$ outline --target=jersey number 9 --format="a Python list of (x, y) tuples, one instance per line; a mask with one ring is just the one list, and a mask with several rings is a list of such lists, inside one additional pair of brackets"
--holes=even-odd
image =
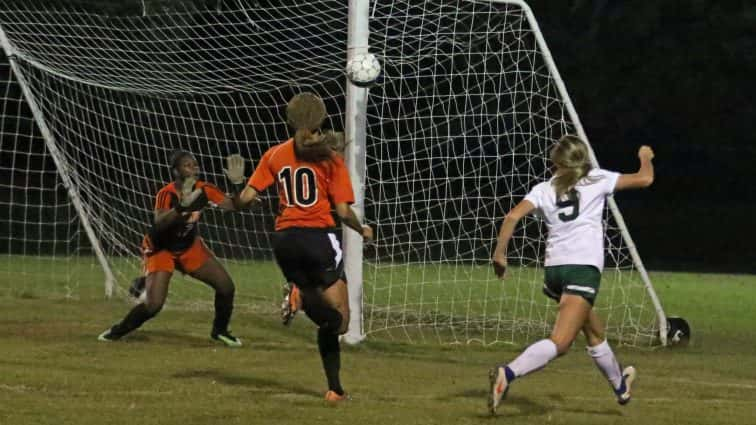
[(572, 211), (568, 214), (565, 212), (559, 212), (558, 217), (562, 222), (567, 222), (575, 220), (579, 214), (579, 194), (574, 188), (566, 193), (566, 199), (562, 200), (558, 199), (557, 198), (556, 205), (559, 209), (568, 208), (572, 207)]

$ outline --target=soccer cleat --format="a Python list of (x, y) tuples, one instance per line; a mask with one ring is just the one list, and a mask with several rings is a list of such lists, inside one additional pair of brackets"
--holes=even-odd
[(624, 405), (628, 403), (631, 399), (631, 386), (637, 375), (636, 369), (632, 366), (628, 366), (623, 370), (622, 375), (622, 381), (619, 389), (614, 390), (617, 397), (617, 400), (620, 405)]
[(112, 328), (108, 328), (108, 329), (101, 333), (97, 338), (99, 341), (110, 342), (118, 340), (120, 337), (115, 336), (112, 332)]
[(133, 297), (138, 299), (144, 291), (146, 284), (146, 278), (143, 276), (134, 279), (131, 285), (128, 290), (129, 294)]
[(238, 338), (232, 335), (229, 330), (219, 332), (213, 331), (211, 334), (211, 338), (224, 344), (229, 347), (236, 348), (242, 346), (242, 341)]
[(281, 307), (281, 318), (283, 326), (288, 326), (292, 321), (299, 310), (301, 305), (301, 296), (299, 288), (294, 284), (287, 284), (284, 288), (284, 298)]
[(343, 395), (339, 395), (338, 393), (332, 390), (329, 390), (325, 395), (325, 400), (328, 402), (335, 402), (333, 403), (349, 400), (349, 396), (345, 393)]
[(491, 415), (495, 415), (497, 407), (505, 397), (509, 389), (509, 382), (503, 367), (498, 367), (490, 369), (489, 373), (489, 381), (490, 387), (488, 405)]

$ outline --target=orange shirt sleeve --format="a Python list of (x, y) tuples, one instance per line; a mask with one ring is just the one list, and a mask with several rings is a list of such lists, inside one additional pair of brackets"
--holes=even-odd
[(335, 155), (332, 161), (331, 176), (329, 183), (328, 190), (330, 198), (333, 204), (344, 203), (354, 203), (354, 194), (348, 170), (343, 159), (340, 155)]
[(217, 186), (208, 183), (204, 183), (199, 187), (202, 187), (209, 201), (217, 205), (221, 203), (226, 198), (226, 194), (220, 190)]
[(173, 199), (174, 195), (168, 190), (160, 190), (156, 196), (155, 207), (156, 210), (161, 209), (171, 209), (172, 207)]
[(258, 193), (263, 191), (275, 182), (275, 179), (272, 172), (269, 160), (271, 150), (268, 150), (262, 157), (255, 170), (248, 180), (248, 185), (255, 189)]

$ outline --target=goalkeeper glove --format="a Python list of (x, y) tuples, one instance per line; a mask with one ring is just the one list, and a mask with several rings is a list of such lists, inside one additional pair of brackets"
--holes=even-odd
[(208, 199), (205, 192), (203, 188), (199, 188), (194, 190), (187, 195), (182, 196), (178, 206), (175, 208), (177, 212), (182, 213), (198, 211), (204, 208), (208, 204)]
[(238, 154), (233, 154), (226, 157), (227, 166), (224, 170), (227, 177), (232, 184), (234, 188), (235, 193), (240, 193), (244, 188), (246, 178), (244, 175), (244, 168), (245, 166), (243, 157)]
[(207, 196), (202, 188), (193, 189), (197, 181), (196, 177), (187, 177), (181, 182), (180, 193), (180, 199), (179, 204), (176, 208), (177, 212), (182, 213), (191, 212), (200, 210), (206, 206), (208, 201)]

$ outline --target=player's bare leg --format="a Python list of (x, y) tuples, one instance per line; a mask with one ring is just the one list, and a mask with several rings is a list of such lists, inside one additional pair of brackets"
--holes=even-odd
[(149, 274), (146, 279), (145, 286), (146, 296), (143, 302), (132, 308), (123, 320), (99, 335), (98, 339), (102, 341), (111, 341), (119, 339), (127, 334), (140, 327), (142, 324), (156, 315), (161, 311), (167, 297), (169, 284), (172, 272), (158, 271)]
[(338, 330), (339, 335), (346, 333), (348, 326), (350, 312), (347, 285), (344, 280), (340, 279), (323, 291), (322, 296), (325, 303), (340, 313), (341, 317), (341, 324)]
[(228, 327), (233, 310), (235, 291), (235, 286), (229, 274), (216, 258), (210, 256), (200, 268), (188, 274), (203, 282), (215, 290), (214, 306), (215, 308), (215, 316), (211, 333), (211, 338), (221, 342), (230, 347), (241, 347), (242, 343), (240, 339), (232, 335)]
[(567, 352), (577, 334), (586, 322), (591, 308), (591, 304), (579, 295), (563, 294), (560, 300), (559, 311), (553, 330), (549, 338), (538, 341), (530, 346), (513, 361), (506, 365), (501, 365), (494, 368), (489, 372), (489, 388), (488, 407), (491, 414), (496, 414), (496, 410), (509, 389), (511, 382), (515, 379), (544, 367), (554, 358)]

